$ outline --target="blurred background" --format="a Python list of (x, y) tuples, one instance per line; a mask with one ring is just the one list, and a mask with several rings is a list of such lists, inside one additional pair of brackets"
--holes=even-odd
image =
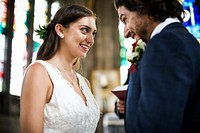
[[(130, 39), (124, 39), (123, 34), (123, 25), (118, 20), (117, 13), (113, 5), (113, 0), (0, 0), (0, 133), (19, 133), (19, 112), (20, 100), (21, 86), (25, 69), (31, 63), (35, 61), (35, 57), (42, 41), (36, 34), (34, 30), (38, 28), (39, 25), (44, 26), (51, 20), (55, 13), (62, 5), (70, 3), (82, 4), (93, 10), (97, 15), (99, 21), (97, 25), (98, 31), (94, 46), (90, 50), (86, 58), (82, 60), (82, 69), (79, 71), (90, 80), (92, 87), (92, 91), (101, 109), (101, 117), (96, 132), (99, 133), (120, 133), (124, 132), (123, 121), (118, 119), (114, 112), (114, 105), (116, 98), (111, 92), (115, 87), (121, 85), (126, 81), (128, 69), (130, 67), (130, 63), (126, 59), (126, 54), (134, 40)], [(180, 0), (186, 11), (186, 16), (184, 20), (184, 24), (191, 33), (200, 41), (200, 0)]]

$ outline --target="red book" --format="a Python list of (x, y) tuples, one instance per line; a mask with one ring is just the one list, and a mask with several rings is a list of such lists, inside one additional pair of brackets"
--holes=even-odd
[(116, 96), (121, 100), (125, 100), (126, 98), (126, 93), (128, 86), (129, 85), (122, 85), (124, 86), (119, 86), (115, 87), (112, 91), (112, 93)]

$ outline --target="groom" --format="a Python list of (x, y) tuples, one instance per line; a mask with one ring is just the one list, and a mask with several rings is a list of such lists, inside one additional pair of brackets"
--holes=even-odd
[(114, 5), (118, 13), (120, 21), (123, 22), (129, 33), (129, 37), (135, 38), (137, 36), (147, 44), (141, 59), (138, 65), (131, 64), (135, 69), (131, 72), (128, 87), (129, 85), (125, 105), (125, 125), (126, 133), (200, 133), (200, 47), (199, 43), (194, 36), (189, 33), (182, 23), (183, 19), (184, 10), (181, 4), (176, 0), (114, 0)]

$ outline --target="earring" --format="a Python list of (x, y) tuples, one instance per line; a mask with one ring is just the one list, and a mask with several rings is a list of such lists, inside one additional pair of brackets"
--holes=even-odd
[(63, 40), (64, 36), (63, 34), (59, 36), (61, 37), (59, 38), (62, 38)]

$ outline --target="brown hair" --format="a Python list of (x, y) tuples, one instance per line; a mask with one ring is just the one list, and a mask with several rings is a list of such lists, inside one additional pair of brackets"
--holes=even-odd
[[(37, 60), (47, 60), (54, 56), (57, 51), (59, 47), (59, 42), (60, 38), (59, 37), (56, 33), (55, 29), (55, 25), (59, 23), (66, 27), (67, 27), (72, 23), (84, 17), (91, 16), (95, 18), (96, 21), (96, 14), (94, 14), (91, 10), (84, 6), (82, 5), (74, 4), (72, 5), (66, 5), (59, 9), (55, 15), (53, 19), (48, 25), (46, 29), (46, 31), (44, 35), (44, 41), (40, 47), (37, 54)], [(78, 70), (80, 67), (80, 59), (78, 58), (76, 59), (75, 60), (73, 65), (74, 67), (74, 69)]]

